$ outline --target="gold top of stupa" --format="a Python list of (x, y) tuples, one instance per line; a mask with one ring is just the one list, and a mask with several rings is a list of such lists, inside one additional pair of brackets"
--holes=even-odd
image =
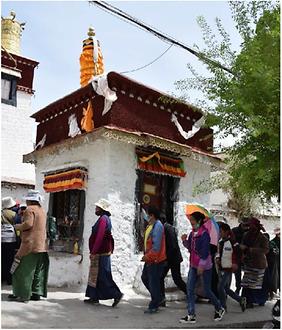
[(15, 11), (11, 11), (10, 16), (5, 18), (1, 16), (1, 46), (5, 48), (4, 49), (10, 53), (14, 54), (19, 55), (21, 54), (20, 49), (20, 41), (22, 32), (24, 29), (25, 23), (21, 23), (19, 22), (15, 19), (16, 15)]

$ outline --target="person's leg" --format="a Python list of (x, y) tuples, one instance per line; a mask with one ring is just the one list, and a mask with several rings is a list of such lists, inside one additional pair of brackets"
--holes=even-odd
[(238, 294), (240, 293), (241, 287), (241, 271), (242, 273), (241, 265), (242, 264), (238, 263), (238, 268), (236, 272), (234, 273), (235, 279), (235, 283), (236, 291), (234, 291)]
[(197, 277), (197, 269), (195, 268), (190, 267), (187, 279), (187, 305), (188, 315), (195, 315), (195, 289)]
[(36, 254), (37, 261), (34, 275), (32, 285), (32, 295), (34, 299), (38, 298), (39, 301), (40, 297), (40, 296), (47, 297), (47, 284), (48, 280), (49, 262), (49, 258), (47, 253), (46, 252), (44, 253), (40, 253)]
[(150, 293), (149, 283), (148, 272), (148, 264), (145, 263), (143, 269), (141, 277), (141, 279), (144, 285)]
[(160, 282), (160, 278), (163, 271), (163, 264), (151, 264), (153, 265), (148, 265), (148, 279), (150, 292), (151, 296), (151, 300), (149, 304), (149, 308), (150, 310), (154, 310), (158, 308), (161, 300)]
[(37, 263), (37, 259), (35, 255), (31, 253), (26, 256), (22, 257), (19, 265), (13, 274), (12, 279), (13, 295), (17, 297), (21, 298), (24, 300), (29, 300), (31, 296), (32, 292), (32, 286)]
[(160, 285), (161, 297), (161, 301), (163, 301), (165, 305), (165, 282), (164, 284), (165, 278), (170, 268), (170, 267), (167, 262), (167, 264), (164, 267), (163, 272), (160, 279)]
[(171, 265), (171, 272), (174, 283), (176, 284), (178, 288), (186, 294), (187, 294), (187, 288), (185, 283), (182, 278), (180, 268), (180, 263), (174, 263), (172, 264)]
[(204, 288), (206, 296), (210, 299), (210, 301), (214, 306), (217, 312), (218, 311), (222, 308), (222, 307), (220, 302), (214, 294), (211, 289), (211, 283), (212, 273), (212, 269), (208, 270), (206, 270), (204, 271), (202, 277), (203, 275)]
[(226, 278), (227, 276), (226, 280), (225, 289), (226, 294), (236, 301), (240, 303), (241, 301), (241, 297), (235, 292), (230, 288), (230, 280), (232, 276), (232, 273), (228, 272), (226, 272)]
[(218, 287), (217, 289), (219, 297), (220, 302), (222, 306), (226, 309), (226, 294), (225, 287), (227, 286), (228, 276), (227, 272), (220, 271), (218, 277)]

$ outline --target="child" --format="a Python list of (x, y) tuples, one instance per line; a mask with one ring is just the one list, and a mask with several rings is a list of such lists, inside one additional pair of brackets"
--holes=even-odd
[(221, 303), (226, 311), (226, 295), (228, 295), (239, 303), (243, 312), (245, 311), (246, 307), (246, 297), (241, 297), (236, 293), (230, 289), (231, 280), (232, 272), (236, 271), (237, 264), (236, 251), (236, 244), (233, 245), (232, 232), (229, 225), (222, 222), (220, 225), (220, 239), (218, 245), (218, 252), (215, 258), (216, 263), (218, 267), (218, 279), (219, 277), (218, 286), (218, 292)]

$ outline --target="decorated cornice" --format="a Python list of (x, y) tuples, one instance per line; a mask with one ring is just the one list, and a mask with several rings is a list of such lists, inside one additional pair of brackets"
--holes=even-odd
[(73, 138), (69, 138), (58, 143), (47, 146), (23, 156), (24, 162), (36, 164), (38, 159), (47, 155), (50, 157), (61, 154), (66, 150), (70, 150), (74, 148), (79, 147), (102, 138), (106, 139), (110, 139), (132, 144), (136, 146), (149, 147), (153, 147), (172, 152), (180, 156), (184, 156), (208, 165), (215, 169), (221, 168), (223, 163), (220, 158), (210, 153), (199, 150), (195, 148), (171, 141), (160, 137), (140, 132), (132, 132), (114, 127), (106, 126), (96, 128), (93, 132), (80, 135)]
[(23, 86), (17, 85), (17, 90), (25, 92), (29, 94), (32, 94), (32, 96), (35, 92), (33, 89)]

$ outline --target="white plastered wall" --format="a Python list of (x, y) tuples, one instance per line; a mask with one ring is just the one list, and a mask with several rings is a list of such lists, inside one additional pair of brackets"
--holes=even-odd
[(21, 179), (34, 182), (35, 178), (35, 174), (34, 165), (23, 163), (23, 155), (33, 151), (33, 135), (32, 133), (35, 127), (34, 120), (30, 116), (32, 112), (31, 103), (31, 95), (17, 90), (17, 107), (16, 107), (2, 103), (1, 106), (1, 177)]
[[(44, 208), (48, 210), (49, 195), (42, 190), (44, 176), (44, 172), (56, 170), (78, 165), (87, 167), (89, 175), (84, 216), (84, 237), (83, 260), (80, 264), (80, 256), (58, 254), (54, 255), (50, 254), (49, 285), (55, 286), (74, 285), (81, 285), (84, 289), (87, 284), (89, 262), (88, 239), (91, 232), (91, 228), (97, 219), (94, 203), (100, 198), (107, 198), (111, 204), (113, 234), (115, 241), (115, 250), (112, 256), (112, 269), (114, 279), (119, 286), (132, 285), (140, 291), (145, 291), (140, 278), (143, 265), (140, 261), (142, 254), (135, 254), (134, 228), (135, 200), (136, 165), (135, 145), (103, 138), (96, 141), (85, 143), (72, 149), (63, 148), (57, 153), (53, 154), (49, 153), (37, 158), (36, 175), (36, 188), (42, 191), (45, 197)], [(176, 205), (176, 212), (175, 224), (179, 232), (179, 240), (182, 233), (187, 233), (189, 226), (184, 213), (184, 203), (195, 201), (192, 195), (193, 187), (205, 177), (209, 176), (210, 166), (188, 158), (182, 157), (188, 175), (180, 180), (179, 195), (179, 201)], [(188, 255), (180, 243), (184, 260), (182, 267), (183, 274), (187, 273), (188, 261)], [(204, 204), (208, 203), (208, 195), (198, 196), (197, 201)]]

